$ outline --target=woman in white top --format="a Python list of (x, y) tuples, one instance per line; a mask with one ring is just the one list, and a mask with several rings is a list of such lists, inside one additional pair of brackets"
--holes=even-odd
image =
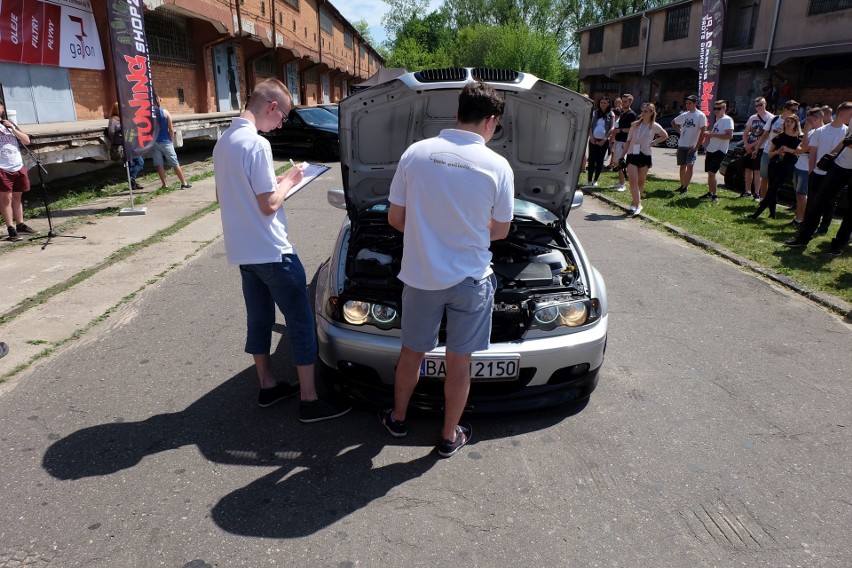
[(655, 121), (656, 114), (654, 105), (650, 103), (644, 103), (641, 107), (640, 118), (631, 125), (626, 145), (626, 155), (627, 171), (632, 197), (632, 203), (630, 207), (630, 216), (637, 216), (642, 210), (641, 199), (644, 194), (644, 186), (648, 171), (652, 164), (652, 146), (663, 142), (669, 137), (663, 127)]

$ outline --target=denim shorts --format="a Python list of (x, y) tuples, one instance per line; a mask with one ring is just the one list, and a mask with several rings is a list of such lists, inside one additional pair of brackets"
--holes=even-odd
[(280, 262), (248, 265), (240, 265), (243, 292), (247, 313), (247, 335), (245, 351), (250, 354), (257, 355), (270, 354), (272, 329), (275, 322), (275, 305), (280, 309), (284, 316), (291, 349), (293, 364), (298, 365), (315, 364), (317, 349), (312, 309), (307, 293), (306, 277), (304, 269), (298, 257), (294, 254), (285, 254)]
[(798, 195), (808, 195), (809, 173), (807, 170), (801, 170), (797, 168), (794, 168), (793, 178), (795, 193)]
[(423, 290), (406, 285), (403, 290), (402, 305), (402, 344), (413, 351), (423, 353), (433, 350), (438, 344), (438, 336), (442, 318), (446, 312), (446, 350), (451, 353), (466, 354), (487, 349), (489, 344), (496, 278), (493, 274), (479, 280), (469, 277), (451, 288), (440, 290)]
[(760, 174), (762, 178), (768, 179), (769, 175), (769, 167), (770, 157), (768, 152), (762, 152), (760, 159)]
[(171, 168), (179, 165), (177, 156), (173, 144), (170, 142), (156, 142), (151, 152), (152, 159), (154, 166), (163, 166)]
[(683, 147), (678, 147), (676, 153), (676, 161), (677, 165), (691, 165), (695, 163), (697, 159), (697, 151), (689, 153), (689, 148)]

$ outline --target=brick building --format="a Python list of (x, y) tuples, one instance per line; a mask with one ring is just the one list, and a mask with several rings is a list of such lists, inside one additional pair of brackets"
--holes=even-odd
[[(736, 103), (738, 119), (743, 120), (754, 111), (753, 99), (765, 92), (771, 97), (770, 105), (791, 98), (810, 104), (821, 102), (835, 106), (841, 102), (852, 100), (852, 75), (849, 71), (852, 48), (852, 3), (847, 0), (728, 0), (719, 91), (719, 97)], [(580, 77), (591, 97), (632, 92), (640, 100), (662, 104), (662, 111), (680, 111), (684, 95), (696, 94), (698, 87), (699, 41), (702, 13), (702, 0), (683, 0), (581, 30)]]
[[(146, 32), (151, 55), (153, 84), (164, 104), (174, 115), (229, 112), (241, 109), (255, 84), (267, 77), (278, 77), (290, 88), (299, 104), (335, 103), (348, 93), (350, 85), (366, 79), (384, 65), (381, 57), (328, 0), (129, 0), (143, 6)], [(4, 0), (0, 6), (0, 82), (9, 108), (15, 110), (19, 124), (36, 124), (104, 119), (116, 99), (107, 16), (106, 0)], [(50, 55), (47, 46), (56, 31), (59, 47)], [(40, 54), (27, 51), (40, 41), (46, 45)], [(56, 30), (47, 15), (56, 12)], [(53, 55), (52, 64), (42, 64)], [(80, 24), (69, 32), (67, 26)]]

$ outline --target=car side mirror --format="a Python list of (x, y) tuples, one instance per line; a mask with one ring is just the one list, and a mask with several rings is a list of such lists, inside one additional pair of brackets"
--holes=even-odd
[(572, 210), (580, 208), (583, 204), (584, 200), (584, 195), (581, 190), (577, 189), (574, 194), (572, 202), (571, 209)]
[(330, 188), (327, 192), (327, 200), (329, 204), (338, 209), (346, 210), (345, 198), (343, 190), (340, 188)]

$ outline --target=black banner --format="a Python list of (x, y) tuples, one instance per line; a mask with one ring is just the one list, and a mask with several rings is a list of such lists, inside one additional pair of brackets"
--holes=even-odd
[(114, 72), (123, 134), (125, 155), (127, 159), (143, 155), (154, 145), (158, 132), (158, 124), (155, 113), (154, 91), (152, 82), (148, 46), (144, 25), (142, 0), (108, 0), (107, 4)]
[(717, 98), (724, 34), (725, 4), (724, 0), (703, 0), (699, 56), (699, 95), (700, 99), (699, 108), (708, 118), (708, 125), (712, 124), (714, 117), (710, 111)]

